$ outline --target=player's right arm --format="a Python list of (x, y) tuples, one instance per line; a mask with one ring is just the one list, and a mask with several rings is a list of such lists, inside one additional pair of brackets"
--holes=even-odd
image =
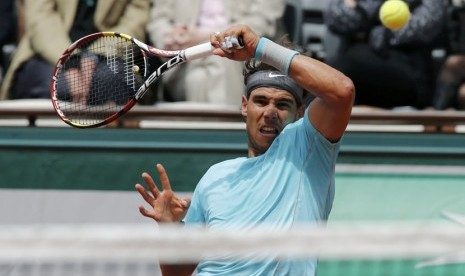
[[(236, 25), (224, 31), (220, 34), (211, 36), (211, 43), (217, 47), (214, 52), (215, 54), (235, 60), (246, 60), (252, 57), (259, 58), (261, 61), (273, 66), (283, 73), (287, 74), (292, 78), (303, 88), (307, 91), (311, 91), (316, 97), (312, 102), (309, 111), (309, 119), (314, 127), (327, 139), (331, 141), (338, 141), (342, 136), (349, 122), (353, 103), (355, 95), (355, 90), (354, 85), (350, 78), (334, 68), (324, 63), (305, 55), (300, 55), (289, 49), (286, 49), (267, 39), (261, 38), (252, 31), (248, 26), (242, 25)], [(244, 45), (243, 47), (234, 49), (229, 53), (224, 51), (218, 46), (226, 36), (242, 37)]]
[(349, 78), (339, 71), (322, 62), (304, 55), (295, 55), (290, 64), (289, 71), (289, 76), (293, 78), (298, 84), (306, 90), (311, 92), (317, 97), (311, 102), (308, 116), (310, 121), (315, 128), (327, 139), (334, 142), (339, 140), (342, 136), (349, 122), (353, 103), (355, 96), (355, 88), (353, 82)]

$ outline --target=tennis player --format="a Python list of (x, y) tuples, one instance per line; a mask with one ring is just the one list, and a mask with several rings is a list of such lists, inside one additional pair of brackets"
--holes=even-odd
[[(180, 199), (172, 192), (166, 172), (161, 164), (157, 165), (162, 189), (160, 191), (149, 174), (143, 172), (143, 178), (148, 186), (148, 192), (141, 184), (136, 184), (137, 191), (152, 208), (139, 207), (141, 214), (160, 222), (184, 222), (186, 226), (202, 225), (212, 229), (243, 231), (265, 224), (275, 230), (285, 230), (301, 224), (324, 222), (331, 211), (334, 195), (334, 174), (341, 138), (349, 121), (355, 92), (353, 82), (340, 72), (323, 63), (262, 37), (258, 37), (248, 26), (238, 25), (211, 36), (211, 42), (216, 48), (213, 54), (238, 61), (246, 61), (244, 78), (247, 90), (246, 95), (242, 97), (242, 114), (245, 119), (248, 138), (248, 156), (221, 162), (212, 166), (198, 183), (191, 199)], [(163, 275), (191, 275), (195, 268), (198, 275), (315, 275), (317, 263), (315, 259), (280, 261), (274, 259), (241, 261), (224, 258), (204, 260), (194, 265), (161, 265)], [(242, 37), (245, 46), (226, 52), (218, 46), (230, 36)], [(307, 106), (304, 101), (308, 90), (316, 98)]]

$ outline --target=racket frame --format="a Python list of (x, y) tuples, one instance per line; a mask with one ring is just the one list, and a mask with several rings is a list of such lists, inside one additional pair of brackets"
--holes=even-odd
[[(212, 51), (215, 49), (210, 42), (205, 43), (181, 50), (173, 51), (158, 49), (148, 45), (126, 34), (117, 32), (100, 32), (85, 36), (71, 44), (63, 53), (55, 65), (51, 82), (51, 98), (54, 108), (58, 115), (64, 122), (73, 127), (80, 128), (94, 128), (106, 125), (114, 121), (129, 111), (149, 90), (160, 77), (164, 73), (174, 67), (184, 62), (205, 57), (212, 55)], [(60, 108), (57, 102), (57, 84), (58, 76), (62, 70), (63, 66), (70, 57), (74, 50), (81, 45), (105, 36), (113, 36), (122, 38), (127, 40), (138, 46), (141, 51), (145, 64), (144, 77), (145, 79), (143, 83), (137, 90), (132, 98), (124, 105), (122, 109), (99, 122), (94, 124), (82, 124), (69, 119)], [(169, 59), (160, 66), (148, 76), (148, 59), (151, 55)]]

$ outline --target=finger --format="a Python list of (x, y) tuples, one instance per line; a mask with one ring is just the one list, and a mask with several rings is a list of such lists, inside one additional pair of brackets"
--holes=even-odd
[[(220, 47), (219, 45), (218, 48), (214, 49), (212, 53), (215, 55), (222, 57), (229, 57), (228, 54), (229, 53), (224, 52)], [(214, 46), (216, 47), (215, 44)]]
[(149, 189), (155, 198), (157, 198), (158, 197), (160, 193), (157, 186), (156, 185), (153, 179), (148, 173), (144, 172), (142, 175), (142, 177), (147, 184)]
[(151, 215), (149, 211), (144, 208), (143, 206), (139, 206), (139, 210), (141, 214), (145, 217), (147, 217), (155, 219), (154, 216)]
[(220, 36), (220, 32), (214, 32), (216, 33), (211, 33), (210, 36), (210, 41), (212, 46), (216, 48), (219, 48), (220, 46), (220, 41), (219, 43)]
[(191, 203), (191, 199), (189, 198), (185, 198), (180, 201), (183, 208), (187, 208), (189, 207)]
[(239, 38), (237, 37), (242, 37), (247, 33), (247, 29), (242, 25), (236, 25), (226, 30), (221, 33), (222, 37), (223, 38), (230, 37), (234, 37)]
[(153, 207), (153, 202), (155, 199), (147, 193), (144, 187), (140, 184), (137, 184), (136, 183), (135, 188), (145, 201)]
[(254, 52), (257, 46), (260, 39), (260, 37), (247, 26), (245, 25), (240, 24), (235, 26), (234, 26), (227, 30), (223, 31), (221, 35), (224, 37), (231, 36), (237, 37), (237, 38), (241, 37), (242, 38), (243, 46), (247, 49)]
[(161, 164), (157, 164), (157, 170), (159, 174), (161, 184), (164, 191), (171, 191), (171, 188), (168, 176), (165, 169), (164, 168)]

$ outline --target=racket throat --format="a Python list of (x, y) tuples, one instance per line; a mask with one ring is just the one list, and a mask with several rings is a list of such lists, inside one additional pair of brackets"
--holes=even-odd
[(141, 87), (140, 87), (133, 98), (137, 101), (144, 96), (146, 92), (150, 89), (163, 73), (169, 70), (179, 64), (186, 62), (183, 52), (180, 53), (180, 54), (170, 59), (159, 67), (158, 67), (156, 71), (151, 74), (145, 81)]

